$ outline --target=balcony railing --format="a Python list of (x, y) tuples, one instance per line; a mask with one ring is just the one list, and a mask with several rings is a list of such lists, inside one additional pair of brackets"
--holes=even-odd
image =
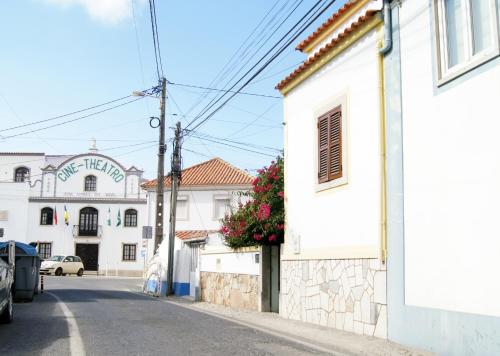
[(99, 237), (99, 239), (102, 235), (102, 225), (97, 225), (97, 230), (81, 230), (79, 225), (73, 225), (73, 237)]

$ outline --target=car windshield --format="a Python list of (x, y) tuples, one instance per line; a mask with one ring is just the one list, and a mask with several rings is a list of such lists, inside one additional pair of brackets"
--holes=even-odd
[(53, 256), (49, 259), (47, 260), (50, 261), (54, 261), (61, 262), (64, 258), (64, 256)]

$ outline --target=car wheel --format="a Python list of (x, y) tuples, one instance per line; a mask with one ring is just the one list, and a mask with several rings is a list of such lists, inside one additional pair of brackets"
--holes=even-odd
[(63, 272), (62, 267), (61, 269), (60, 267), (56, 269), (55, 274), (57, 276), (61, 276)]
[(13, 319), (13, 298), (12, 291), (9, 291), (9, 299), (4, 311), (3, 312), (0, 316), (0, 322), (3, 323), (10, 323)]
[(83, 268), (80, 268), (77, 273), (77, 275), (81, 277), (81, 275), (82, 277), (84, 272)]

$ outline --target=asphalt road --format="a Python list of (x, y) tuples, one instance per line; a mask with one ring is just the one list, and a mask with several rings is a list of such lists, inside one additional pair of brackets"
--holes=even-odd
[(137, 279), (115, 279), (92, 277), (46, 277), (45, 287), (46, 293), (38, 295), (32, 303), (15, 303), (14, 308), (15, 318), (12, 324), (0, 325), (0, 355), (264, 355), (320, 355), (320, 353), (305, 346), (238, 324), (152, 297), (137, 293), (141, 281)]

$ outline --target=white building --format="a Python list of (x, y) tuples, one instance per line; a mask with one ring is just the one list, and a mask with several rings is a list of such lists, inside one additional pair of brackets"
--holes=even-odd
[(388, 157), (388, 280), (389, 338), (394, 341), (431, 350), (441, 355), (500, 355), (500, 286), (498, 282), (498, 263), (500, 252), (499, 226), (500, 177), (499, 102), (500, 92), (500, 2), (496, 0), (435, 0), (429, 1), (407, 0), (394, 3), (392, 13), (393, 49), (385, 59)]
[(140, 187), (142, 171), (134, 167), (126, 168), (113, 158), (97, 153), (95, 146), (90, 152), (77, 155), (47, 155), (43, 153), (0, 153), (0, 228), (4, 228), (3, 239), (13, 239), (24, 242), (38, 242), (39, 252), (44, 259), (54, 255), (76, 255), (81, 257), (86, 271), (94, 271), (99, 274), (141, 276), (146, 258), (140, 255), (142, 235), (142, 228), (146, 220), (146, 196)]
[[(239, 266), (233, 266), (239, 260), (232, 261), (216, 255), (209, 252), (224, 254), (232, 252), (224, 246), (218, 232), (220, 228), (220, 219), (233, 208), (237, 208), (239, 202), (247, 201), (239, 193), (250, 189), (253, 178), (245, 172), (233, 166), (219, 158), (215, 158), (187, 168), (182, 171), (182, 177), (178, 193), (176, 226), (174, 291), (176, 295), (190, 295), (194, 297), (203, 293), (199, 289), (201, 280), (208, 278), (207, 274), (214, 272), (219, 273), (244, 270), (249, 275), (255, 274), (255, 263), (253, 257), (241, 257), (244, 263)], [(168, 259), (168, 242), (170, 199), (170, 177), (166, 177), (164, 184), (165, 188), (164, 203), (164, 237), (159, 256), (149, 267), (148, 279), (154, 283), (153, 290), (157, 284), (161, 289), (159, 293), (164, 294), (166, 290), (166, 279), (165, 272)], [(157, 180), (152, 180), (142, 185), (147, 190), (148, 202), (148, 225), (155, 226), (156, 188)], [(203, 257), (206, 251), (211, 256)], [(214, 266), (219, 258), (218, 267)]]
[(281, 259), (280, 316), (318, 324), (356, 333), (385, 338), (387, 334), (385, 221), (384, 190), (385, 175), (383, 155), (383, 124), (382, 59), (379, 53), (383, 22), (380, 13), (382, 1), (361, 0), (348, 2), (297, 47), (307, 55), (307, 60), (276, 86), (284, 96), (285, 130), (285, 186), (286, 234)]

